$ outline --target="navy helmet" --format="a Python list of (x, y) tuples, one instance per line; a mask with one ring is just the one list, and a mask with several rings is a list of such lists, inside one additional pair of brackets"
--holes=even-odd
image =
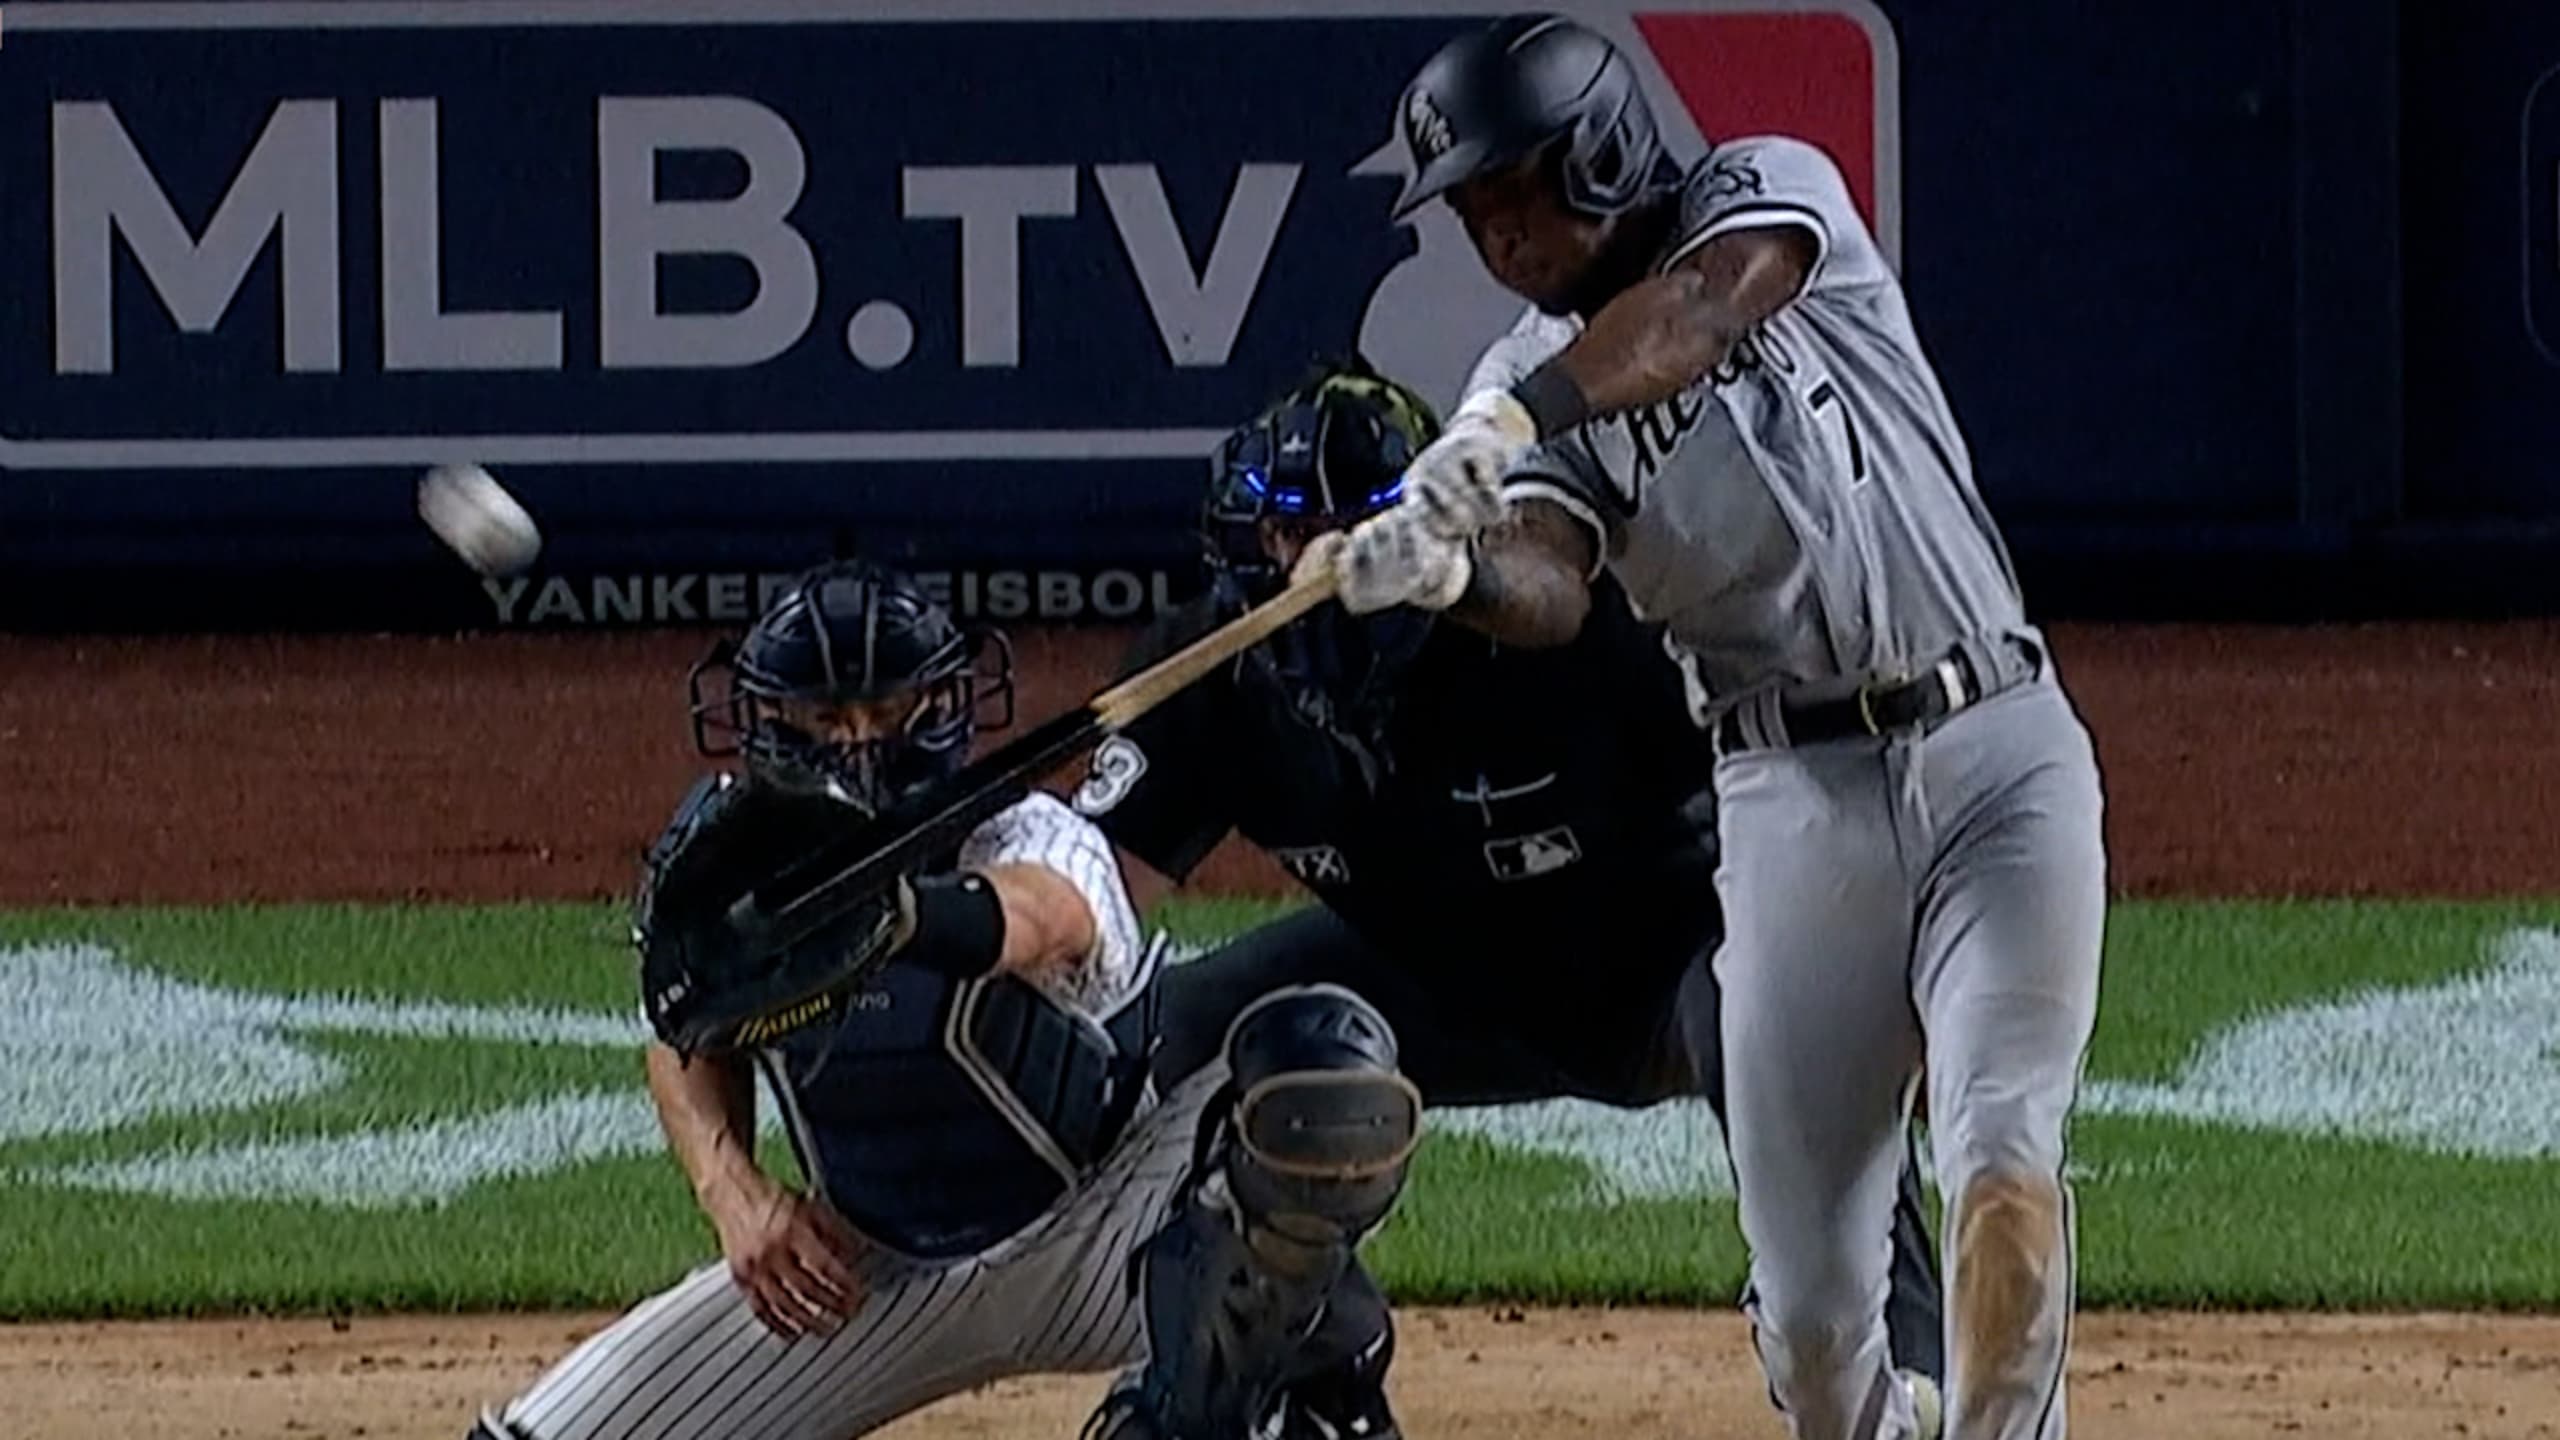
[(1411, 162), (1410, 179), (1393, 206), (1397, 220), (1464, 181), (1497, 172), (1559, 144), (1563, 195), (1569, 207), (1599, 218), (1626, 211), (1678, 178), (1633, 64), (1604, 35), (1559, 15), (1510, 15), (1452, 41), (1426, 61), (1400, 97), (1397, 123)]
[[(1226, 608), (1237, 609), (1275, 594), (1288, 578), (1273, 549), (1288, 553), (1323, 531), (1341, 529), (1386, 509), (1401, 499), (1406, 468), (1439, 434), (1439, 419), (1427, 400), (1356, 358), (1322, 364), (1258, 416), (1225, 437), (1215, 453), (1202, 523), (1214, 593)], [(1329, 604), (1312, 610), (1242, 657), (1244, 671), (1276, 689), (1291, 713), (1343, 743), (1373, 784), (1391, 767), (1385, 733), (1398, 679), (1431, 632), (1430, 612), (1399, 606), (1361, 617)]]
[[(1001, 632), (963, 628), (909, 576), (861, 559), (845, 558), (800, 575), (741, 639), (720, 642), (688, 675), (696, 748), (707, 756), (743, 755), (752, 774), (791, 788), (832, 787), (874, 812), (887, 809), (962, 767), (976, 732), (1012, 723), (1012, 655)], [(912, 692), (917, 702), (897, 732), (862, 741), (837, 741), (796, 726), (783, 707), (788, 701), (833, 707), (881, 700)]]
[(1303, 539), (1325, 530), (1342, 528), (1385, 509), (1400, 499), (1405, 469), (1439, 432), (1439, 421), (1428, 401), (1409, 388), (1385, 378), (1356, 356), (1347, 362), (1325, 362), (1251, 421), (1228, 434), (1214, 453), (1202, 527), (1212, 573), (1251, 601), (1275, 592), (1286, 579), (1267, 551), (1264, 531), (1275, 527)]

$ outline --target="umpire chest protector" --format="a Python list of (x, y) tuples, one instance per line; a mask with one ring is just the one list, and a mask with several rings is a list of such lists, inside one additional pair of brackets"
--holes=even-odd
[(934, 1259), (981, 1253), (1036, 1219), (1107, 1157), (1146, 1097), (1146, 1060), (1154, 1029), (1157, 953), (1148, 955), (1146, 981), (1116, 1013), (1096, 1019), (1071, 1010), (1034, 985), (1004, 973), (965, 981), (910, 963), (892, 963), (869, 985), (847, 997), (843, 1023), (816, 1026), (788, 1037), (763, 1055), (782, 1099), (801, 1166), (835, 1207), (869, 1238), (914, 1257)]

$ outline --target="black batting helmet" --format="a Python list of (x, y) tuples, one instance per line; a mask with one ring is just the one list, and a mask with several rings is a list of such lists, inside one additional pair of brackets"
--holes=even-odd
[(1428, 60), (1401, 96), (1398, 120), (1413, 171), (1392, 212), (1398, 220), (1467, 179), (1504, 169), (1561, 140), (1564, 198), (1573, 208), (1598, 217), (1623, 212), (1671, 177), (1656, 124), (1633, 65), (1605, 36), (1556, 14), (1510, 16), (1451, 42)]
[[(975, 731), (1011, 721), (1012, 665), (1009, 647), (998, 631), (964, 629), (909, 576), (857, 558), (833, 562), (799, 576), (740, 640), (719, 642), (688, 676), (696, 743), (705, 756), (744, 755), (751, 771), (795, 789), (828, 784), (877, 813), (963, 766)], [(863, 742), (840, 742), (810, 733), (784, 715), (785, 701), (844, 707), (910, 691), (918, 701), (898, 732)]]

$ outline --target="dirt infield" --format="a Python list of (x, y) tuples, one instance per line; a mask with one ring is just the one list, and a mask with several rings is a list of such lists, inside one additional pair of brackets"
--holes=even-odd
[[(0, 1328), (0, 1380), (10, 1440), (460, 1440), (482, 1405), (510, 1394), (606, 1317), (568, 1316), (359, 1319), (336, 1331), (328, 1321)], [(2071, 1383), (2072, 1432), (2083, 1440), (2223, 1440), (2297, 1434), (2328, 1440), (2398, 1440), (2442, 1436), (2511, 1440), (2560, 1435), (2560, 1320), (2416, 1317), (2094, 1316), (2080, 1326)], [(1446, 1440), (1651, 1440), (1656, 1437), (1777, 1440), (1783, 1433), (1764, 1396), (1743, 1328), (1733, 1316), (1647, 1311), (1468, 1311), (1413, 1311), (1406, 1316), (1395, 1389), (1407, 1433)], [(1096, 1376), (1009, 1381), (924, 1411), (880, 1433), (892, 1440), (1070, 1440), (1101, 1390)]]
[[(0, 793), (8, 796), (0, 904), (601, 896), (616, 893), (695, 764), (681, 710), (682, 673), (707, 636), (663, 633), (442, 639), (22, 640), (0, 647)], [(2112, 880), (2125, 895), (2560, 893), (2560, 751), (2547, 726), (2560, 695), (2560, 625), (2283, 630), (2059, 629), (2055, 645), (2107, 769)], [(601, 1317), (531, 1316), (0, 1328), (0, 1433), (12, 1440), (275, 1436), (458, 1440), (476, 1407), (521, 1385)], [(2078, 1330), (2073, 1417), (2084, 1437), (2525, 1437), (2560, 1433), (2560, 1319), (2093, 1316)], [(1407, 1320), (1397, 1391), (1413, 1433), (1425, 1436), (1777, 1436), (1744, 1333), (1729, 1314), (1419, 1311)], [(909, 1420), (892, 1433), (917, 1440), (1071, 1435), (1096, 1391), (1091, 1379), (1008, 1383)], [(1123, 636), (1088, 633), (1020, 635), (1025, 719), (1055, 712), (1104, 681)], [(1230, 848), (1203, 879), (1205, 888), (1279, 889), (1277, 870)]]
[[(681, 681), (705, 634), (655, 633), (470, 638), (10, 639), (0, 651), (0, 793), (8, 796), (10, 838), (0, 850), (0, 903), (577, 896), (616, 894), (693, 768)], [(2282, 629), (2192, 627), (2057, 629), (2055, 650), (2097, 738), (2108, 787), (2112, 881), (2125, 895), (2560, 893), (2560, 753), (2549, 724), (2560, 703), (2560, 624)], [(1053, 714), (1105, 682), (1124, 635), (1087, 631), (1021, 634), (1023, 718)], [(1281, 888), (1280, 872), (1231, 846), (1201, 879), (1204, 888)]]

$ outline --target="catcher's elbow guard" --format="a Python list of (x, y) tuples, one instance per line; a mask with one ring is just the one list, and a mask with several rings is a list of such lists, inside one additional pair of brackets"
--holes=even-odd
[(989, 878), (971, 870), (952, 875), (923, 878), (915, 882), (915, 933), (899, 953), (903, 958), (963, 980), (991, 974), (1002, 958), (1006, 927), (1001, 900)]

